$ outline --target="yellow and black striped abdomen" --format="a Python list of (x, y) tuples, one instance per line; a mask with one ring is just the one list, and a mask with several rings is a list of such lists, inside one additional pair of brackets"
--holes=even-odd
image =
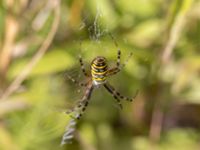
[(99, 85), (97, 84), (101, 84), (104, 83), (106, 79), (107, 67), (107, 63), (105, 58), (100, 56), (96, 57), (92, 62), (91, 67), (91, 72), (93, 83)]

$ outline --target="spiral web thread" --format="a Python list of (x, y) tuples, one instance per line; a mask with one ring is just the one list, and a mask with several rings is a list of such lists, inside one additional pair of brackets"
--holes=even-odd
[(69, 123), (66, 127), (65, 132), (62, 138), (61, 145), (61, 146), (65, 144), (69, 144), (73, 141), (70, 141), (73, 139), (75, 130), (76, 129), (76, 125), (77, 123), (75, 118), (72, 118)]

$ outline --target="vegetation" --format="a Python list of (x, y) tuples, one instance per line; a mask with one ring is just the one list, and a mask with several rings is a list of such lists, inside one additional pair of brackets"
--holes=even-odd
[[(151, 149), (158, 150), (178, 149), (185, 150), (197, 150), (200, 146), (200, 58), (199, 52), (200, 42), (200, 0), (175, 0), (171, 1), (151, 0), (101, 0), (97, 1), (91, 0), (46, 0), (42, 1), (36, 0), (1, 0), (0, 5), (0, 150), (53, 150), (57, 149), (66, 150), (147, 150)], [(77, 125), (76, 134), (71, 144), (60, 146), (65, 129), (71, 117), (64, 112), (76, 105), (77, 101), (83, 96), (85, 89), (74, 84), (67, 78), (67, 74), (80, 81), (87, 81), (81, 71), (77, 56), (82, 55), (87, 71), (90, 71), (90, 63), (97, 56), (102, 55), (107, 58), (110, 66), (114, 66), (117, 58), (117, 49), (115, 40), (122, 52), (122, 63), (132, 51), (133, 55), (121, 72), (107, 79), (121, 93), (130, 97), (139, 89), (139, 93), (133, 102), (122, 101), (123, 109), (119, 110), (113, 97), (100, 87), (92, 93), (91, 101), (85, 113)], [(109, 33), (115, 38), (110, 38)]]

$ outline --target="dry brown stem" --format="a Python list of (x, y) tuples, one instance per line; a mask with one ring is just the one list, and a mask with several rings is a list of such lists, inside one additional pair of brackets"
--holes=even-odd
[(27, 77), (33, 68), (35, 66), (45, 53), (50, 45), (54, 37), (57, 30), (60, 18), (60, 0), (56, 0), (58, 1), (54, 1), (54, 9), (53, 7), (54, 13), (54, 19), (51, 30), (50, 29), (49, 33), (39, 49), (38, 50), (37, 52), (30, 61), (24, 68), (21, 72), (14, 80), (1, 96), (1, 100), (6, 100), (14, 91), (18, 89), (18, 88), (21, 84)]

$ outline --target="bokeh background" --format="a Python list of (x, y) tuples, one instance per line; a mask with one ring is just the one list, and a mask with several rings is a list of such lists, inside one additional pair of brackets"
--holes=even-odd
[[(86, 0), (0, 0), (0, 150), (53, 150), (57, 149), (66, 150), (173, 150), (195, 150), (200, 149), (200, 21), (200, 0)], [(74, 106), (83, 95), (85, 89), (73, 84), (66, 76), (68, 74), (80, 81), (87, 81), (80, 69), (78, 57), (81, 53), (89, 72), (91, 59), (101, 54), (107, 58), (110, 66), (114, 66), (117, 56), (117, 49), (113, 41), (107, 34), (112, 34), (122, 52), (122, 63), (132, 51), (133, 55), (121, 72), (114, 76), (108, 78), (109, 82), (124, 95), (131, 97), (138, 88), (140, 92), (132, 103), (123, 101), (123, 110), (118, 109), (113, 97), (102, 88), (96, 89), (92, 95), (91, 102), (78, 124), (75, 137), (72, 144), (60, 146), (61, 140), (70, 118), (65, 112)]]

